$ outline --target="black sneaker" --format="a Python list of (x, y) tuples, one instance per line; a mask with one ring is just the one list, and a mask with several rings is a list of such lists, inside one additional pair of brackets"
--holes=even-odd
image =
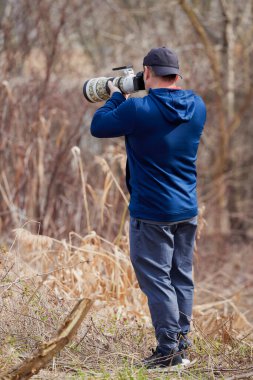
[(151, 350), (153, 351), (152, 355), (142, 361), (143, 367), (144, 365), (147, 369), (158, 368), (156, 367), (162, 368), (166, 367), (175, 366), (183, 363), (181, 355), (178, 350), (177, 348), (173, 349), (172, 349), (165, 355), (160, 351), (158, 347), (157, 346), (156, 350)]
[(178, 335), (178, 349), (181, 354), (181, 355), (183, 359), (188, 359), (187, 350), (189, 348), (193, 345), (192, 344), (190, 340), (187, 336), (187, 335), (179, 334)]

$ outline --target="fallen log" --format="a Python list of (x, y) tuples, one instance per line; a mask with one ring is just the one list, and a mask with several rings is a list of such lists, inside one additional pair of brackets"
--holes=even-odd
[(91, 307), (93, 302), (89, 299), (81, 299), (75, 306), (66, 319), (63, 324), (58, 331), (57, 336), (48, 342), (44, 342), (33, 355), (33, 356), (27, 359), (22, 363), (14, 368), (10, 370), (6, 373), (0, 374), (0, 380), (25, 380), (30, 378), (39, 372), (43, 368), (45, 367), (50, 360), (68, 344), (71, 339), (74, 335), (78, 329)]

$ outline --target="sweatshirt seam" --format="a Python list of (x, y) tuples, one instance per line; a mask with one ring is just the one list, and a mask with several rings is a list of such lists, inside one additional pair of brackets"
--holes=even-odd
[(178, 218), (181, 215), (182, 218), (190, 218), (194, 217), (198, 215), (198, 207), (194, 207), (193, 209), (188, 209), (186, 213), (186, 210), (185, 212), (173, 213), (169, 211), (166, 213), (162, 213), (156, 214), (153, 212), (142, 212), (135, 209), (136, 210), (131, 209), (131, 205), (129, 205), (130, 216), (135, 218), (152, 220), (159, 221), (169, 221), (173, 221), (174, 218)]
[[(195, 207), (184, 209), (179, 209), (178, 211), (174, 212), (169, 212), (169, 216), (170, 215), (175, 215), (183, 213), (192, 211), (196, 209), (198, 210), (198, 207), (197, 206), (193, 206)], [(168, 213), (162, 214), (164, 213), (157, 213), (157, 215), (163, 215), (168, 214)], [(156, 213), (154, 212), (153, 212), (154, 214)]]

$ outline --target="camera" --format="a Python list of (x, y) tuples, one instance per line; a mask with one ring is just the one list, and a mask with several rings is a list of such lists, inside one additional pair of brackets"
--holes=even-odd
[(132, 65), (114, 68), (111, 70), (116, 71), (122, 71), (122, 75), (115, 77), (103, 77), (93, 78), (85, 82), (83, 86), (83, 95), (88, 101), (93, 103), (109, 99), (110, 95), (110, 91), (108, 85), (108, 81), (112, 81), (113, 85), (119, 88), (123, 94), (129, 94), (141, 90), (145, 89), (143, 78), (143, 72), (139, 72), (135, 75), (133, 70)]

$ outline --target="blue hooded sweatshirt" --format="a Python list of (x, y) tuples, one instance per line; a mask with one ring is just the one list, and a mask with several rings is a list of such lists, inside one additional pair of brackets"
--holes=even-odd
[(206, 109), (203, 100), (191, 90), (158, 88), (160, 89), (150, 89), (148, 95), (142, 98), (131, 98), (126, 100), (121, 93), (115, 92), (109, 100), (99, 109), (95, 113), (91, 125), (91, 134), (96, 137), (107, 138), (125, 136), (127, 156), (127, 165), (126, 174), (127, 186), (131, 196), (129, 208), (131, 216), (135, 218), (160, 222), (176, 222), (191, 218), (197, 215), (198, 211), (196, 187), (196, 163), (198, 146), (206, 118)]

